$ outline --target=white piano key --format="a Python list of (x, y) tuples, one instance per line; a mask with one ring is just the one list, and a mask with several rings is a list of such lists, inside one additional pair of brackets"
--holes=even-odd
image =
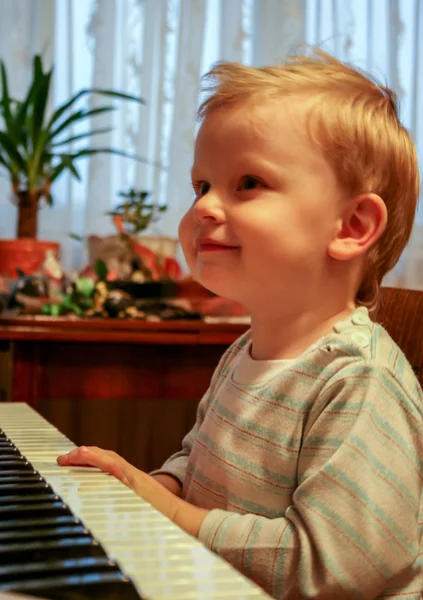
[(86, 467), (60, 467), (56, 461), (57, 456), (73, 449), (75, 445), (31, 408), (21, 403), (1, 403), (0, 408), (0, 426), (27, 459), (40, 473), (98, 541), (102, 544), (110, 559), (118, 562), (122, 570), (133, 580), (141, 595), (149, 600), (263, 600), (270, 597), (240, 574), (227, 563), (211, 552), (140, 498), (115, 478), (94, 468)]

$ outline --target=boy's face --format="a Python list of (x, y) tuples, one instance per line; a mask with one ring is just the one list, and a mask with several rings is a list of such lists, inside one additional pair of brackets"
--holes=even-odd
[(249, 105), (216, 111), (205, 119), (197, 137), (192, 175), (196, 198), (181, 222), (179, 231), (181, 243), (188, 265), (194, 277), (207, 288), (219, 295), (241, 302), (252, 312), (264, 308), (273, 308), (287, 301), (294, 304), (308, 293), (314, 295), (323, 280), (325, 262), (329, 260), (327, 248), (339, 228), (342, 203), (342, 195), (333, 172), (320, 153), (311, 143), (307, 133), (306, 116), (301, 99), (282, 102), (265, 101), (260, 105)]

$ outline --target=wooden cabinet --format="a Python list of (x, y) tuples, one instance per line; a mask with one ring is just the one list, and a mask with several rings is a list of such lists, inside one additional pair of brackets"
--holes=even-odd
[(247, 329), (246, 325), (225, 323), (213, 324), (198, 322), (150, 322), (83, 319), (74, 320), (44, 317), (0, 318), (0, 341), (3, 359), (0, 371), (3, 399), (8, 395), (10, 400), (27, 402), (78, 444), (97, 445), (115, 450), (137, 466), (147, 471), (159, 466), (170, 454), (179, 449), (182, 438), (195, 421), (196, 407), (208, 384), (219, 359), (228, 345)]

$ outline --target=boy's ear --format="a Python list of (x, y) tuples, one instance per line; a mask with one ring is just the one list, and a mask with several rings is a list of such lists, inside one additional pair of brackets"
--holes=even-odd
[(377, 195), (373, 193), (365, 193), (347, 201), (345, 210), (339, 221), (336, 235), (328, 247), (328, 253), (331, 258), (338, 260), (350, 260), (365, 254), (376, 242), (380, 237), (384, 231), (387, 223), (387, 211), (386, 206), (382, 199)]

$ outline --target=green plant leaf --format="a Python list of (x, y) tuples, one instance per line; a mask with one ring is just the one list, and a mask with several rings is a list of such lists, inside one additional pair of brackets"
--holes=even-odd
[(141, 104), (145, 104), (145, 101), (140, 97), (121, 92), (119, 92), (112, 90), (96, 88), (93, 88), (87, 92), (90, 93), (97, 94), (112, 97), (118, 99), (122, 99), (136, 102)]
[(49, 95), (52, 73), (52, 69), (48, 72), (44, 74), (42, 68), (41, 58), (38, 55), (34, 60), (34, 70), (33, 75), (35, 84), (34, 88), (34, 92), (32, 100), (32, 108), (30, 120), (30, 129), (34, 149), (37, 145), (38, 139), (38, 135), (42, 127), (45, 117), (45, 113)]
[(108, 128), (103, 128), (87, 132), (77, 135), (72, 136), (66, 139), (52, 143), (50, 147), (55, 147), (67, 144), (95, 135), (105, 133), (109, 133), (114, 129), (111, 127), (106, 127)]
[(63, 171), (67, 169), (70, 170), (73, 175), (79, 180), (81, 180), (81, 176), (73, 163), (73, 156), (69, 154), (60, 154), (59, 156), (61, 160), (52, 170), (50, 174), (47, 178), (51, 183), (55, 181)]
[(42, 60), (40, 55), (35, 55), (33, 59), (33, 76), (34, 80), (38, 79), (39, 77), (43, 75)]
[[(56, 109), (46, 125), (46, 113), (51, 86), (53, 69), (44, 71), (42, 58), (39, 54), (33, 58), (32, 80), (25, 96), (21, 101), (10, 97), (8, 75), (4, 62), (0, 60), (0, 83), (2, 87), (0, 98), (0, 115), (4, 123), (0, 126), (0, 164), (6, 168), (12, 181), (32, 191), (39, 189), (47, 190), (45, 185), (53, 181), (67, 170), (73, 177), (81, 178), (75, 163), (77, 159), (101, 153), (106, 153), (147, 162), (127, 152), (111, 148), (90, 148), (89, 143), (94, 135), (111, 132), (112, 128), (93, 128), (83, 133), (73, 132), (72, 127), (86, 119), (90, 119), (98, 115), (116, 110), (116, 106), (106, 101), (108, 105), (95, 108), (73, 108), (76, 102), (85, 95), (98, 94), (119, 100), (126, 100), (144, 103), (143, 99), (132, 95), (112, 90), (95, 88), (83, 89)], [(68, 144), (81, 141), (83, 147), (69, 153), (59, 151)], [(46, 202), (51, 204), (54, 198), (46, 192)]]
[(13, 142), (17, 145), (21, 144), (23, 139), (22, 132), (22, 127), (20, 127), (15, 114), (21, 106), (21, 104), (9, 96), (8, 83), (6, 69), (3, 61), (0, 61), (0, 76), (2, 84), (2, 95), (0, 101), (0, 113), (4, 121), (4, 131)]
[(50, 305), (50, 312), (51, 316), (59, 316), (61, 311), (60, 305)]
[(79, 172), (74, 165), (72, 161), (69, 161), (69, 167), (68, 167), (71, 172), (75, 177), (77, 180), (81, 181), (81, 177)]
[(26, 173), (26, 164), (24, 159), (17, 148), (13, 141), (4, 131), (0, 131), (0, 144), (12, 163), (15, 163), (18, 168)]
[(83, 149), (71, 155), (73, 159), (81, 158), (85, 156), (95, 155), (100, 153), (111, 154), (119, 156), (136, 160), (140, 162), (148, 162), (146, 159), (140, 158), (135, 155), (128, 153), (124, 151), (111, 148), (91, 148), (87, 149)]
[(48, 124), (48, 128), (51, 129), (54, 123), (56, 123), (65, 112), (79, 99), (88, 93), (90, 90), (84, 89), (77, 93), (67, 101), (56, 109), (53, 113)]
[(75, 304), (74, 303), (70, 303), (68, 307), (69, 309), (74, 311), (77, 316), (81, 317), (83, 314), (83, 312), (81, 308)]
[(94, 269), (97, 276), (100, 281), (105, 281), (106, 278), (108, 273), (108, 269), (103, 259), (97, 259)]
[(62, 172), (69, 168), (68, 163), (62, 160), (62, 161), (53, 168), (49, 176), (48, 175), (48, 179), (52, 184), (62, 173)]
[(80, 277), (76, 279), (75, 286), (76, 289), (80, 294), (86, 298), (90, 298), (95, 290), (95, 282), (91, 278), (85, 277)]
[(78, 235), (79, 234), (70, 233), (68, 237), (79, 242), (84, 242), (84, 238), (83, 237)]
[(18, 106), (17, 105), (16, 120), (16, 125), (20, 128), (22, 127), (27, 119), (29, 107), (33, 108), (35, 101), (39, 92), (39, 88), (45, 85), (44, 77), (49, 74), (51, 80), (52, 68), (49, 73), (44, 74), (42, 67), (41, 57), (37, 55), (34, 57), (32, 70), (33, 74), (33, 78), (26, 97), (24, 101), (21, 102), (14, 100)]
[(51, 118), (48, 125), (49, 128), (60, 119), (61, 116), (76, 102), (81, 98), (86, 95), (91, 94), (98, 94), (128, 100), (135, 101), (142, 104), (145, 104), (145, 101), (141, 98), (118, 92), (111, 90), (105, 90), (94, 88), (87, 88), (81, 90), (77, 93), (70, 99), (56, 109)]
[(10, 171), (10, 165), (0, 153), (0, 163), (3, 165)]
[(51, 172), (48, 178), (48, 180), (52, 183), (58, 178), (67, 167), (63, 162), (54, 167)]
[(11, 100), (9, 95), (8, 82), (7, 74), (5, 66), (4, 61), (0, 61), (1, 78), (2, 88), (1, 105), (3, 116), (7, 127), (9, 128), (9, 124), (12, 118), (11, 109)]
[(116, 110), (116, 107), (110, 106), (92, 109), (84, 110), (80, 110), (72, 114), (55, 129), (52, 131), (48, 128), (50, 132), (49, 139), (50, 141), (54, 139), (57, 135), (77, 122), (87, 118), (100, 114)]
[(38, 78), (33, 80), (31, 84), (26, 97), (24, 101), (20, 102), (16, 101), (16, 109), (15, 120), (17, 129), (22, 132), (27, 128), (28, 122), (27, 124), (28, 119), (29, 107), (33, 106), (34, 97), (38, 94), (38, 87), (42, 84), (41, 80)]
[(28, 156), (28, 184), (31, 186), (36, 186), (39, 174), (44, 172), (45, 163), (51, 162), (51, 155), (47, 152), (49, 131), (45, 129), (41, 129), (36, 133), (36, 137), (32, 139), (33, 145), (33, 151)]

